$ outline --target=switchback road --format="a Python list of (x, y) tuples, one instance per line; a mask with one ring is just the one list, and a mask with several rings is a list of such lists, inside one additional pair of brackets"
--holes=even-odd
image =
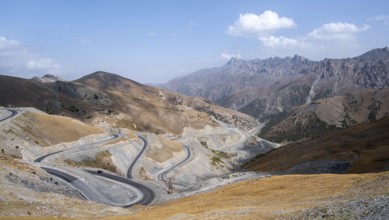
[(133, 179), (133, 169), (136, 164), (136, 163), (143, 154), (146, 149), (148, 145), (148, 141), (144, 138), (140, 136), (138, 136), (144, 143), (144, 145), (142, 149), (138, 155), (136, 157), (130, 166), (127, 172), (127, 177), (131, 179)]
[[(148, 143), (146, 139), (140, 136), (138, 137), (145, 143), (142, 149), (130, 166), (127, 173), (128, 178), (126, 178), (111, 174), (103, 172), (99, 172), (94, 170), (84, 170), (87, 172), (94, 175), (101, 176), (108, 179), (126, 184), (131, 186), (137, 189), (141, 193), (140, 197), (133, 202), (126, 204), (120, 205), (123, 207), (129, 207), (135, 204), (147, 205), (153, 202), (155, 198), (155, 194), (153, 190), (139, 182), (129, 179), (133, 177), (132, 175), (133, 169), (136, 163), (143, 154), (146, 149), (147, 149)], [(76, 177), (64, 171), (47, 167), (40, 167), (49, 173), (58, 177), (66, 181), (80, 191), (86, 199), (107, 204), (111, 204), (113, 203), (104, 198), (95, 190), (86, 183), (80, 180)], [(40, 162), (46, 158), (55, 154), (67, 151), (68, 150), (63, 150), (55, 152), (40, 157), (34, 160), (34, 162)], [(88, 145), (92, 145), (112, 140), (119, 137), (115, 133), (110, 139), (97, 142)]]
[(183, 146), (186, 150), (187, 154), (185, 158), (180, 162), (163, 171), (157, 175), (157, 178), (158, 180), (166, 182), (167, 181), (166, 179), (166, 175), (171, 171), (177, 167), (180, 166), (185, 163), (190, 159), (191, 155), (191, 151), (189, 147), (185, 146)]
[[(115, 175), (107, 173), (94, 171), (92, 170), (84, 170), (91, 174), (100, 176), (130, 185), (138, 189), (142, 194), (141, 199), (135, 203), (133, 203), (136, 204), (147, 205), (153, 202), (155, 198), (155, 194), (153, 190), (143, 184), (130, 179)], [(132, 205), (134, 205), (133, 204), (129, 204), (122, 207), (128, 207)]]

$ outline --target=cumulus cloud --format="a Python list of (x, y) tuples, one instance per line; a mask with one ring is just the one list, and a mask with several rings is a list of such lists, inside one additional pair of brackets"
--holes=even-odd
[(34, 60), (28, 60), (26, 64), (26, 68), (30, 70), (48, 70), (52, 72), (53, 72), (57, 71), (60, 67), (57, 63), (50, 58), (38, 58)]
[(265, 47), (276, 49), (277, 48), (284, 48), (282, 49), (293, 48), (298, 47), (300, 44), (301, 43), (296, 40), (291, 38), (284, 37), (282, 36), (278, 37), (270, 35), (271, 36), (261, 37), (259, 38)]
[(221, 54), (221, 58), (225, 59), (226, 60), (230, 60), (232, 58), (236, 58), (240, 59), (243, 57), (239, 54), (233, 54), (226, 52), (225, 52)]
[(324, 40), (351, 40), (355, 39), (356, 34), (359, 32), (365, 31), (369, 29), (369, 25), (366, 25), (359, 27), (354, 24), (345, 22), (336, 22), (332, 23), (329, 23), (325, 24), (319, 28), (314, 30), (308, 34), (309, 37), (313, 39)]
[(294, 22), (292, 18), (284, 17), (280, 17), (277, 13), (270, 10), (268, 10), (259, 15), (251, 13), (240, 14), (239, 19), (235, 21), (233, 25), (230, 25), (227, 31), (228, 34), (233, 36), (256, 37), (263, 35), (267, 35), (276, 31), (277, 30), (287, 28), (292, 28), (296, 27), (296, 23)]
[(29, 78), (36, 75), (51, 74), (59, 74), (61, 70), (60, 65), (56, 63), (53, 59), (43, 56), (30, 50), (20, 42), (12, 39), (8, 39), (4, 36), (0, 36), (0, 73), (10, 75)]
[(19, 42), (15, 40), (11, 40), (6, 38), (2, 36), (0, 36), (0, 50), (2, 50), (18, 46), (19, 44)]
[[(284, 17), (271, 10), (267, 10), (261, 14), (245, 13), (247, 14), (240, 14), (239, 18), (231, 25), (227, 28), (227, 34), (233, 36), (237, 36), (257, 39), (266, 50), (268, 52), (274, 53), (275, 52), (284, 53), (291, 50), (293, 53), (310, 54), (321, 54), (333, 52), (335, 49), (340, 50), (344, 50), (344, 48), (353, 48), (358, 47), (358, 34), (367, 30), (371, 27), (368, 25), (356, 25), (352, 23), (344, 22), (338, 22), (326, 23), (311, 31), (299, 36), (294, 36), (292, 37), (285, 34), (288, 33), (284, 30), (282, 36), (276, 32), (284, 29), (291, 29), (297, 27), (297, 25), (291, 17)], [(389, 16), (377, 16), (367, 20), (389, 23)], [(230, 59), (232, 56), (228, 53), (223, 53), (221, 56), (225, 59)]]

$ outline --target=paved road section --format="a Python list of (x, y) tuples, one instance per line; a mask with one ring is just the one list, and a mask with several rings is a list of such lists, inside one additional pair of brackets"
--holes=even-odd
[(81, 193), (86, 199), (102, 203), (109, 204), (109, 201), (107, 201), (97, 192), (90, 187), (85, 183), (77, 178), (65, 172), (55, 169), (47, 167), (41, 167), (43, 170), (66, 181), (81, 192)]
[(185, 163), (190, 159), (191, 155), (191, 151), (189, 147), (185, 146), (182, 146), (186, 149), (187, 153), (186, 157), (180, 162), (167, 169), (159, 174), (157, 177), (158, 180), (166, 182), (167, 181), (166, 179), (166, 175), (171, 171), (177, 167), (180, 166)]
[(15, 110), (11, 109), (5, 109), (7, 110), (12, 113), (11, 114), (11, 115), (5, 117), (0, 119), (0, 123), (1, 122), (13, 117), (19, 113)]
[(125, 207), (129, 207), (135, 204), (147, 205), (151, 204), (154, 200), (155, 198), (155, 194), (153, 190), (146, 186), (138, 182), (134, 181), (130, 179), (107, 173), (94, 171), (92, 170), (85, 170), (85, 171), (94, 175), (97, 175), (120, 182), (130, 185), (136, 188), (142, 193), (142, 197), (140, 200), (133, 204), (122, 206)]
[[(131, 164), (127, 173), (128, 178), (121, 177), (119, 176), (107, 173), (90, 170), (84, 170), (87, 172), (94, 175), (101, 176), (108, 179), (126, 184), (136, 188), (141, 194), (141, 198), (132, 203), (121, 205), (123, 207), (129, 207), (135, 204), (147, 205), (152, 203), (155, 198), (155, 194), (153, 190), (146, 186), (129, 178), (132, 178), (132, 172), (135, 165), (147, 148), (148, 144), (147, 140), (145, 138), (138, 136), (144, 143), (143, 148)], [(93, 188), (88, 186), (88, 184), (82, 181), (70, 174), (63, 171), (47, 167), (40, 167), (49, 173), (58, 177), (66, 181), (80, 191), (86, 199), (98, 202), (112, 205), (112, 203), (105, 198), (98, 192)], [(53, 155), (66, 151), (65, 149), (60, 151), (54, 152), (40, 157), (34, 160), (34, 162), (40, 162), (46, 158)], [(89, 144), (92, 145), (112, 140), (119, 137), (119, 136), (115, 134), (109, 139)]]
[[(66, 150), (59, 150), (61, 151), (57, 151), (46, 155), (44, 155), (35, 159), (33, 162), (43, 162), (41, 161), (48, 157), (65, 151)], [(88, 144), (89, 145), (85, 145), (85, 147), (88, 146), (101, 143), (105, 142), (110, 141), (119, 137), (119, 135), (115, 134), (113, 134), (109, 139), (96, 142)], [(71, 148), (67, 150), (71, 150), (74, 148)]]
[(34, 160), (33, 162), (40, 162), (46, 158), (55, 154), (63, 152), (63, 150), (55, 152), (54, 152), (40, 157)]
[(133, 169), (140, 157), (142, 156), (148, 145), (148, 141), (144, 138), (140, 136), (138, 136), (144, 143), (144, 145), (142, 149), (138, 155), (136, 157), (130, 166), (127, 172), (127, 177), (131, 179), (133, 179)]

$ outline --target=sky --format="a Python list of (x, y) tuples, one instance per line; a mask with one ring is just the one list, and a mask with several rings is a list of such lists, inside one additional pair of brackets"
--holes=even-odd
[(385, 0), (364, 1), (360, 0), (330, 0), (322, 1), (298, 0), (157, 0), (0, 0), (0, 74), (26, 78), (48, 74), (56, 75), (66, 80), (73, 80), (96, 71), (105, 71), (118, 74), (141, 83), (163, 83), (174, 78), (205, 68), (222, 66), (233, 57), (247, 60), (300, 55), (312, 60), (321, 60), (325, 58), (343, 58), (357, 56), (372, 49), (389, 46), (389, 1)]

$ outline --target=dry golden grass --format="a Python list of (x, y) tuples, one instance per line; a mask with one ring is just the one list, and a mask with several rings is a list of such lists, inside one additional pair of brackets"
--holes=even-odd
[(34, 129), (38, 131), (43, 135), (49, 138), (56, 140), (60, 142), (68, 142), (77, 140), (82, 137), (93, 134), (97, 134), (105, 132), (102, 129), (95, 127), (87, 125), (77, 120), (66, 117), (61, 116), (51, 115), (36, 113), (31, 113), (32, 120), (34, 125)]
[[(120, 220), (135, 219), (167, 219), (176, 217), (182, 219), (282, 219), (298, 211), (336, 201), (346, 201), (357, 194), (372, 196), (389, 194), (389, 172), (374, 174), (354, 174), (340, 175), (332, 174), (310, 175), (296, 175), (276, 176), (245, 181), (224, 187), (218, 189), (214, 191), (171, 201), (163, 204), (146, 207), (138, 206), (132, 208), (135, 212), (134, 214), (125, 216), (114, 216), (83, 218), (76, 219), (82, 219)], [(29, 220), (42, 219), (32, 216), (28, 217), (0, 217), (0, 219), (22, 219)], [(67, 218), (57, 218), (62, 220)]]
[[(217, 124), (208, 116), (217, 114), (234, 121), (236, 116), (245, 118), (254, 123), (255, 119), (234, 110), (229, 110), (210, 103), (200, 98), (194, 98), (176, 94), (160, 88), (143, 85), (113, 74), (101, 72), (97, 72), (72, 82), (65, 82), (66, 86), (58, 87), (52, 84), (39, 84), (34, 80), (30, 80), (6, 76), (0, 76), (0, 105), (5, 106), (11, 104), (17, 107), (31, 106), (39, 109), (43, 111), (48, 111), (54, 114), (63, 114), (86, 122), (99, 124), (104, 122), (133, 130), (150, 132), (158, 134), (167, 133), (180, 134), (185, 127), (202, 128), (206, 125), (217, 126)], [(61, 101), (61, 106), (49, 104), (44, 104), (42, 100), (46, 100), (50, 103), (55, 103), (54, 97), (60, 97)], [(213, 109), (214, 113), (207, 112)]]
[(137, 134), (133, 131), (129, 131), (125, 134), (127, 134), (129, 138), (133, 141), (138, 139), (138, 138)]
[(91, 167), (100, 168), (108, 170), (112, 172), (116, 172), (116, 167), (113, 163), (111, 157), (112, 156), (110, 152), (108, 151), (102, 151), (98, 153), (97, 153), (95, 158), (93, 159), (87, 159), (80, 161), (76, 161), (68, 159), (67, 159), (63, 161), (72, 166), (78, 166)]
[[(0, 220), (68, 220), (73, 219), (75, 218), (58, 217), (53, 217), (35, 216), (0, 216)], [(91, 219), (89, 218), (76, 218), (79, 219)]]
[(166, 161), (174, 156), (174, 153), (180, 152), (183, 148), (181, 143), (170, 140), (157, 136), (156, 141), (152, 143), (150, 149), (147, 154), (147, 157), (153, 160), (161, 163)]
[[(104, 220), (145, 219), (165, 219), (176, 216), (185, 219), (265, 219), (281, 218), (286, 214), (290, 214), (300, 210), (324, 204), (335, 199), (346, 199), (353, 195), (353, 190), (361, 191), (363, 187), (369, 186), (373, 186), (375, 181), (384, 181), (388, 182), (387, 178), (380, 178), (384, 176), (388, 177), (389, 172), (378, 174), (361, 174), (339, 175), (332, 174), (275, 176), (268, 178), (257, 179), (242, 182), (229, 186), (221, 188), (215, 191), (172, 201), (164, 204), (141, 208), (134, 215), (128, 216), (109, 217), (103, 218)], [(367, 193), (389, 194), (389, 187), (383, 187)]]
[(110, 145), (117, 144), (117, 143), (126, 141), (128, 140), (124, 137), (120, 137), (120, 138), (115, 139), (106, 143), (105, 145)]

